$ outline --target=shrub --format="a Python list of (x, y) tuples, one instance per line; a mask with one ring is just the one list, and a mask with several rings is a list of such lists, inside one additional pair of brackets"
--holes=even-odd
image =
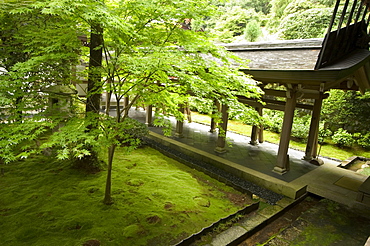
[(123, 122), (120, 130), (129, 135), (130, 137), (135, 138), (141, 139), (149, 134), (149, 132), (148, 128), (145, 124), (140, 122), (135, 119), (127, 117)]
[(269, 130), (276, 133), (280, 133), (282, 128), (283, 118), (283, 112), (270, 110), (264, 110), (263, 121), (264, 128), (267, 130)]
[(190, 108), (192, 111), (196, 111), (203, 114), (208, 114), (212, 113), (213, 107), (214, 107), (213, 104), (212, 100), (202, 98), (192, 97), (191, 96), (189, 103)]
[(253, 20), (249, 22), (246, 27), (245, 30), (244, 34), (247, 41), (251, 42), (255, 42), (260, 37), (262, 33), (260, 25), (256, 20)]
[(370, 133), (367, 133), (363, 135), (359, 133), (358, 133), (356, 137), (357, 139), (357, 144), (362, 147), (366, 149), (370, 149)]
[(291, 135), (296, 138), (301, 139), (306, 139), (309, 131), (310, 117), (310, 115), (303, 115), (299, 117), (295, 117), (292, 128), (292, 132)]
[(341, 147), (350, 147), (354, 144), (354, 140), (353, 135), (348, 132), (342, 128), (340, 128), (333, 134), (332, 139), (332, 141), (337, 145)]
[(325, 122), (321, 122), (319, 127), (318, 142), (320, 144), (321, 144), (325, 143), (325, 139), (326, 139), (332, 136), (333, 134), (331, 130), (325, 127)]

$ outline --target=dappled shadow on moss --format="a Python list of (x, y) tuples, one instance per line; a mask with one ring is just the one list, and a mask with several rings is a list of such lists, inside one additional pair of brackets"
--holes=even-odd
[[(39, 156), (6, 166), (5, 176), (0, 178), (0, 214), (1, 218), (0, 231), (4, 245), (11, 246), (23, 245), (27, 242), (36, 245), (82, 245), (89, 240), (97, 240), (103, 245), (113, 244), (119, 245), (167, 245), (175, 243), (209, 225), (218, 219), (236, 211), (240, 208), (228, 200), (226, 194), (235, 192), (239, 196), (239, 192), (207, 176), (169, 158), (150, 148), (146, 147), (137, 150), (126, 156), (118, 150), (113, 167), (113, 196), (116, 203), (108, 207), (102, 203), (105, 179), (105, 170), (92, 174), (72, 168), (70, 163), (56, 160), (52, 157)], [(197, 181), (194, 176), (207, 180), (209, 184)]]

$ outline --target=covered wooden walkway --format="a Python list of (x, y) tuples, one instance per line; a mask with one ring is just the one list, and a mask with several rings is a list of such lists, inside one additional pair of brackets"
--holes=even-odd
[[(264, 108), (284, 111), (284, 118), (276, 164), (273, 171), (280, 174), (284, 174), (290, 170), (288, 153), (295, 108), (301, 108), (311, 110), (312, 114), (310, 127), (304, 159), (319, 166), (323, 162), (317, 158), (318, 134), (320, 114), (323, 100), (328, 97), (330, 89), (357, 90), (363, 93), (370, 88), (370, 59), (368, 26), (369, 22), (369, 1), (345, 0), (337, 0), (325, 39), (298, 40), (258, 43), (251, 43), (239, 45), (226, 45), (226, 48), (241, 57), (251, 59), (250, 68), (242, 71), (249, 74), (256, 80), (261, 82), (261, 87), (265, 93), (261, 103), (251, 99), (241, 97), (240, 101), (252, 106), (262, 115)], [(255, 144), (263, 142), (263, 127), (254, 126), (251, 134), (252, 138), (250, 143)], [(220, 105), (220, 109), (223, 115), (222, 129), (227, 130), (227, 106)], [(225, 147), (225, 137), (220, 134), (216, 148), (216, 152), (222, 152)], [(178, 122), (178, 131), (181, 136), (181, 122)]]

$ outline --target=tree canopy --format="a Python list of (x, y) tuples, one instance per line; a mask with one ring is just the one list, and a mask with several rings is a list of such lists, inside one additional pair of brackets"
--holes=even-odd
[[(11, 32), (12, 28), (4, 27), (8, 36), (1, 33), (5, 41), (18, 45), (21, 59), (10, 63), (14, 51), (3, 49), (7, 56), (1, 61), (8, 64), (5, 73), (0, 75), (1, 79), (20, 94), (11, 93), (8, 100), (15, 100), (15, 112), (29, 113), (28, 121), (38, 129), (43, 128), (34, 134), (34, 139), (48, 128), (58, 126), (52, 137), (41, 147), (58, 149), (57, 156), (61, 158), (78, 159), (91, 154), (91, 147), (108, 149), (108, 166), (107, 189), (110, 189), (110, 173), (115, 146), (122, 146), (128, 150), (136, 147), (139, 142), (130, 129), (139, 129), (127, 117), (127, 108), (138, 102), (165, 109), (166, 115), (173, 115), (179, 120), (183, 120), (184, 116), (179, 110), (188, 100), (189, 94), (218, 101), (223, 104), (239, 104), (236, 96), (258, 97), (259, 91), (254, 81), (239, 71), (239, 66), (246, 66), (245, 62), (227, 53), (222, 47), (215, 45), (206, 32), (195, 31), (191, 25), (192, 20), (203, 19), (212, 14), (215, 8), (206, 1), (146, 1), (142, 0), (128, 1), (69, 1), (52, 0), (48, 1), (31, 1), (24, 3), (9, 2), (2, 8), (0, 13), (3, 18), (25, 19), (15, 34)], [(61, 115), (65, 110), (47, 112), (51, 108), (47, 97), (51, 92), (46, 89), (59, 85), (73, 88), (77, 78), (73, 68), (82, 61), (96, 63), (85, 71), (89, 78), (87, 98), (107, 93), (109, 99), (114, 96), (118, 106), (125, 96), (131, 100), (123, 111), (118, 107), (116, 117), (112, 118), (97, 111), (82, 115), (68, 107), (68, 113)], [(2, 121), (2, 129), (23, 125), (24, 120)], [(90, 47), (86, 48), (78, 38), (87, 36)], [(25, 102), (31, 95), (43, 101), (43, 105), (32, 98), (33, 105)], [(110, 190), (107, 190), (105, 203), (111, 203)], [(28, 152), (29, 148), (23, 148), (20, 153)], [(157, 109), (158, 119), (164, 119), (164, 115), (160, 116)], [(95, 39), (99, 40), (97, 45), (92, 45)], [(6, 117), (12, 117), (12, 113), (8, 111)], [(4, 161), (6, 153), (0, 151)], [(160, 126), (165, 121), (156, 121)], [(18, 106), (27, 104), (27, 108)], [(84, 102), (82, 97), (78, 102)], [(98, 101), (95, 107), (100, 107)], [(3, 136), (4, 144), (7, 139)], [(2, 92), (7, 93), (4, 87)]]

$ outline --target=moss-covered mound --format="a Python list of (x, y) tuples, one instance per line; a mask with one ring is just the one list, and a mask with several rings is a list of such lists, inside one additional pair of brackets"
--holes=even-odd
[(128, 155), (124, 155), (118, 151), (114, 162), (113, 173), (113, 195), (115, 203), (109, 206), (102, 203), (106, 173), (87, 174), (71, 168), (68, 163), (57, 161), (51, 157), (39, 156), (5, 166), (5, 174), (0, 177), (0, 235), (2, 235), (0, 244), (9, 246), (34, 245), (166, 245), (173, 244), (251, 203), (247, 196), (205, 175), (171, 159), (150, 148), (146, 147), (137, 150)]

